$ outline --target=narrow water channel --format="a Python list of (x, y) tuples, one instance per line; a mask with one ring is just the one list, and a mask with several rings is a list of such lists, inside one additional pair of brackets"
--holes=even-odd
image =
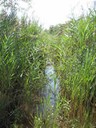
[(45, 98), (50, 100), (49, 101), (50, 106), (55, 107), (57, 98), (58, 97), (59, 89), (59, 81), (56, 75), (53, 65), (50, 64), (46, 66), (45, 72), (48, 82), (46, 85), (45, 90)]
[(59, 81), (56, 75), (54, 67), (52, 64), (48, 63), (45, 70), (45, 74), (47, 79), (47, 83), (44, 88), (42, 94), (43, 99), (42, 103), (38, 106), (38, 111), (39, 117), (41, 114), (43, 118), (47, 118), (46, 117), (50, 112), (54, 113), (56, 105), (57, 99), (58, 101), (59, 87)]

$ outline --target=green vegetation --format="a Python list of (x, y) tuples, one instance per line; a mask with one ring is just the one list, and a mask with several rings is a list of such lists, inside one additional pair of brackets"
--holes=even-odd
[[(51, 45), (54, 50), (53, 59), (55, 68), (59, 77), (60, 83), (61, 93), (61, 98), (64, 96), (69, 103), (69, 107), (70, 109), (66, 116), (65, 111), (65, 107), (61, 109), (61, 117), (62, 117), (61, 121), (63, 125), (63, 126), (60, 127), (81, 127), (88, 128), (96, 126), (96, 51), (96, 25), (95, 27), (96, 21), (96, 12), (94, 11), (90, 11), (90, 12), (87, 16), (79, 18), (78, 20), (72, 19), (66, 24), (62, 26), (58, 26), (51, 28), (51, 33), (53, 30), (53, 35), (56, 36), (57, 40), (55, 44), (51, 44)], [(55, 33), (54, 35), (54, 31), (55, 29)], [(55, 28), (57, 27), (58, 29)], [(63, 30), (61, 29), (64, 28)]]
[(39, 102), (38, 98), (40, 94), (40, 91), (45, 82), (44, 70), (45, 68), (45, 60), (46, 56), (43, 48), (43, 43), (41, 44), (42, 40), (41, 35), (41, 28), (35, 22), (31, 24), (27, 24), (25, 19), (23, 18), (20, 24), (16, 18), (11, 23), (11, 18), (6, 16), (5, 16), (3, 20), (1, 20), (0, 25), (0, 32), (1, 30), (0, 37), (0, 127), (5, 128), (3, 127), (10, 128), (12, 123), (18, 123), (22, 124), (22, 122), (25, 122), (27, 126), (27, 118), (32, 118), (31, 120), (33, 120), (33, 115), (32, 116), (30, 115), (35, 113), (35, 105)]
[[(65, 24), (50, 27), (49, 30), (43, 30), (41, 26), (40, 27), (36, 21), (28, 22), (24, 16), (21, 20), (17, 18), (14, 11), (8, 15), (3, 11), (1, 12), (0, 17), (0, 128), (62, 128), (95, 128), (96, 124), (96, 51), (96, 10), (91, 10), (89, 14), (86, 16), (81, 17), (77, 20), (73, 18)], [(55, 69), (57, 77), (59, 78), (59, 82), (60, 90), (58, 96), (58, 100), (54, 109), (50, 104), (49, 99), (46, 101), (42, 95), (42, 91), (43, 91), (48, 81), (47, 81), (45, 73), (46, 63), (48, 60), (52, 63)], [(45, 103), (50, 107), (46, 110), (45, 115), (38, 112), (38, 105)]]

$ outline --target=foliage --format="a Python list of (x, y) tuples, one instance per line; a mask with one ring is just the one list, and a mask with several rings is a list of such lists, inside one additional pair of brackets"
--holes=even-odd
[[(82, 124), (79, 124), (81, 128), (85, 124), (84, 128), (85, 127), (87, 127), (89, 122), (95, 125), (96, 117), (94, 117), (96, 110), (95, 111), (96, 107), (95, 108), (96, 102), (96, 92), (95, 94), (96, 88), (96, 61), (95, 63), (96, 57), (96, 52), (95, 54), (96, 48), (96, 26), (95, 28), (96, 20), (96, 11), (94, 10), (95, 11), (90, 11), (90, 12), (87, 16), (79, 18), (78, 20), (72, 19), (67, 23), (64, 30), (61, 30), (64, 32), (60, 34), (60, 35), (56, 37), (57, 39), (56, 43), (52, 44), (51, 45), (55, 54), (54, 54), (53, 58), (54, 64), (55, 67), (60, 80), (61, 90), (61, 97), (65, 97), (70, 100), (71, 111), (69, 112), (70, 116), (69, 120), (77, 118), (76, 119)], [(84, 115), (88, 114), (87, 115), (87, 116)]]
[[(78, 19), (70, 19), (70, 21), (64, 24), (60, 24), (56, 26), (51, 26), (49, 30), (43, 30), (41, 26), (38, 25), (38, 22), (27, 22), (26, 17), (22, 17), (21, 22), (16, 16), (16, 11), (14, 7), (12, 12), (8, 15), (4, 9), (0, 15), (0, 77), (0, 128), (22, 128), (26, 127), (31, 128), (35, 127), (36, 128), (44, 127), (49, 128), (64, 128), (62, 127), (69, 128), (82, 128), (93, 128), (96, 124), (96, 87), (96, 24), (96, 10), (91, 11), (87, 16), (81, 17)], [(57, 78), (58, 76), (60, 89), (59, 91), (58, 98), (56, 102), (56, 106), (52, 107), (50, 103), (50, 98), (42, 96), (42, 91), (44, 94), (45, 85), (48, 83), (45, 72), (46, 64), (48, 61), (54, 66), (56, 73)], [(46, 104), (47, 108), (45, 114), (39, 113), (39, 105), (43, 105), (41, 104)], [(54, 78), (55, 82), (56, 84), (56, 78)]]
[[(20, 23), (19, 24), (18, 19), (14, 18), (13, 17), (14, 21), (10, 18), (12, 17), (6, 15), (3, 19), (1, 19), (0, 25), (0, 29), (3, 33), (0, 33), (0, 127), (2, 128), (11, 127), (10, 125), (14, 123), (22, 123), (26, 118), (26, 124), (28, 123), (27, 119), (30, 115), (30, 111), (31, 111), (33, 112), (36, 105), (39, 101), (38, 99), (40, 91), (42, 88), (44, 84), (45, 80), (44, 74), (45, 62), (45, 54), (42, 46), (42, 42), (40, 38), (41, 28), (34, 22), (29, 24), (24, 20)], [(32, 110), (30, 110), (30, 107), (33, 108)]]

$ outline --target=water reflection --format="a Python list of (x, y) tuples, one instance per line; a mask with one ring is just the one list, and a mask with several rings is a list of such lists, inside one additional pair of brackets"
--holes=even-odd
[(49, 99), (50, 105), (54, 107), (55, 107), (56, 101), (58, 96), (59, 90), (59, 81), (57, 77), (56, 76), (56, 75), (53, 65), (48, 65), (47, 67), (46, 65), (45, 73), (47, 77), (48, 81), (48, 82), (45, 88), (45, 98), (48, 99)]
[(45, 72), (46, 78), (47, 76), (47, 81), (48, 81), (46, 85), (45, 84), (45, 89), (44, 87), (41, 93), (42, 101), (42, 103), (38, 105), (38, 115), (44, 117), (45, 119), (48, 113), (49, 111), (49, 113), (51, 112), (55, 113), (54, 112), (56, 106), (56, 102), (58, 98), (59, 90), (59, 81), (56, 75), (53, 65), (49, 64), (46, 66)]

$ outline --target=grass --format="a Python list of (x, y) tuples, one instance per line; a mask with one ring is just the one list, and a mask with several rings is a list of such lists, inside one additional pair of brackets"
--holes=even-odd
[[(94, 114), (93, 110), (95, 110), (96, 99), (95, 90), (96, 90), (95, 79), (96, 69), (95, 71), (96, 63), (95, 65), (96, 52), (95, 54), (96, 46), (95, 47), (96, 39), (95, 27), (96, 21), (96, 13), (95, 11), (91, 11), (87, 16), (79, 18), (78, 20), (72, 19), (69, 22), (66, 26), (66, 29), (65, 29), (63, 34), (59, 35), (57, 39), (57, 43), (53, 45), (52, 43), (51, 47), (52, 46), (54, 50), (55, 55), (54, 53), (53, 59), (55, 62), (55, 67), (60, 80), (61, 90), (61, 97), (66, 97), (70, 102), (70, 107), (69, 118), (69, 122), (73, 119), (72, 126), (74, 123), (75, 118), (79, 123), (78, 123), (78, 127), (86, 127), (84, 128), (90, 127), (91, 124), (95, 125), (96, 118), (96, 116), (94, 121), (93, 117), (94, 119)], [(68, 124), (70, 125), (66, 127), (72, 127), (70, 123)], [(64, 121), (65, 120), (61, 121), (64, 122)]]
[[(22, 128), (26, 127), (31, 128), (65, 128), (94, 128), (96, 125), (96, 70), (96, 22), (96, 10), (90, 10), (90, 12), (87, 16), (81, 17), (77, 20), (73, 18), (69, 22), (65, 24), (52, 27), (48, 30), (44, 30), (39, 26), (37, 22), (27, 22), (24, 16), (20, 22), (17, 17), (8, 16), (3, 14), (0, 15), (0, 70), (0, 128)], [(59, 81), (60, 90), (58, 95), (58, 99), (56, 103), (55, 110), (50, 104), (50, 98), (45, 98), (42, 93), (48, 81), (45, 73), (46, 65), (46, 61), (51, 61), (55, 69), (56, 76), (58, 77)], [(46, 103), (47, 107), (44, 116), (42, 113), (38, 113), (38, 106)], [(56, 78), (54, 78), (55, 82), (56, 85)]]
[[(36, 105), (39, 101), (38, 99), (40, 90), (41, 90), (44, 84), (45, 80), (44, 72), (45, 62), (45, 53), (44, 53), (40, 43), (41, 41), (39, 33), (41, 29), (35, 22), (31, 24), (27, 24), (25, 20), (24, 25), (21, 21), (20, 25), (18, 21), (15, 21), (14, 26), (9, 26), (9, 28), (14, 30), (6, 34), (6, 28), (5, 30), (1, 27), (3, 37), (3, 39), (1, 35), (0, 40), (1, 44), (0, 45), (0, 75), (0, 96), (1, 94), (0, 103), (1, 103), (0, 108), (0, 123), (2, 128), (5, 127), (11, 127), (10, 125), (14, 123), (14, 122), (22, 124), (23, 120), (26, 120), (26, 124), (29, 123), (26, 118), (30, 118), (31, 108), (33, 108), (33, 112)], [(4, 26), (6, 26), (5, 22), (6, 16), (5, 19), (1, 21), (1, 25), (4, 24)], [(15, 25), (18, 24), (18, 26)], [(26, 32), (25, 30), (26, 27)], [(3, 113), (3, 118), (2, 116)]]

